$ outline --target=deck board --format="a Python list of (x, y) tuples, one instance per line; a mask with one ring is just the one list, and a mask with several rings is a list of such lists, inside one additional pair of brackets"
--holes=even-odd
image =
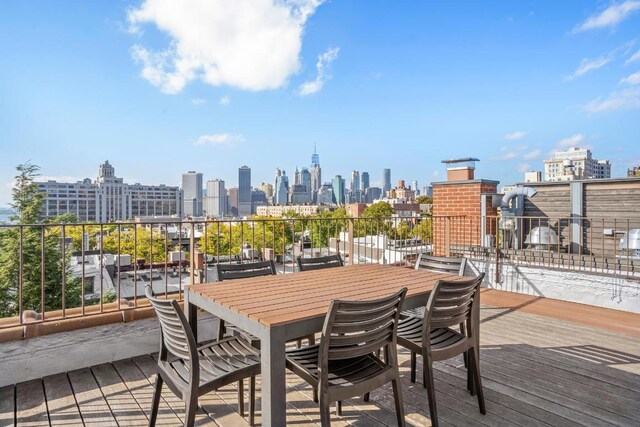
[[(476, 398), (466, 391), (466, 372), (460, 357), (433, 364), (438, 408), (441, 426), (487, 426), (496, 427), (519, 426), (634, 426), (640, 424), (636, 402), (640, 401), (640, 342), (636, 337), (610, 328), (600, 329), (586, 324), (505, 307), (484, 306), (481, 310), (481, 366), (487, 414), (483, 416), (479, 413)], [(0, 425), (14, 425), (14, 392), (18, 407), (19, 425), (77, 424), (80, 414), (86, 425), (146, 425), (149, 414), (157, 363), (150, 354), (52, 376), (11, 386), (0, 388)], [(391, 426), (396, 424), (391, 388), (387, 386), (372, 393), (370, 403), (355, 397), (344, 402), (342, 418), (332, 414), (332, 426)], [(196, 425), (243, 427), (248, 425), (248, 418), (237, 414), (237, 387), (233, 384), (201, 398)], [(409, 351), (399, 349), (401, 381), (408, 426), (431, 426), (425, 390), (421, 383), (422, 366), (418, 357), (418, 383), (409, 382)], [(320, 422), (318, 407), (312, 400), (312, 388), (289, 372), (287, 376), (287, 420), (291, 425), (318, 426)], [(170, 426), (181, 425), (184, 414), (184, 404), (164, 386), (157, 425)], [(258, 397), (256, 422), (260, 423), (260, 401)], [(245, 382), (245, 403), (249, 401), (248, 388)], [(257, 392), (259, 397), (260, 388), (258, 376)]]
[(43, 378), (43, 382), (50, 420), (51, 426), (83, 426), (83, 422), (66, 373), (62, 373), (49, 376)]

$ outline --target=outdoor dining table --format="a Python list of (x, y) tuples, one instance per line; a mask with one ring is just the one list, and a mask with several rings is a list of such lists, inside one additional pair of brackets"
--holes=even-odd
[(455, 277), (448, 274), (375, 264), (360, 264), (351, 266), (220, 282), (192, 285), (185, 287), (185, 309), (190, 324), (197, 338), (197, 307), (202, 309), (252, 334), (261, 340), (261, 409), (263, 426), (284, 426), (286, 422), (286, 390), (285, 343), (290, 340), (306, 336), (321, 331), (331, 301), (336, 299), (349, 300), (364, 300), (385, 297), (403, 287), (409, 288), (402, 309), (410, 309), (426, 304), (428, 296), (438, 279)]

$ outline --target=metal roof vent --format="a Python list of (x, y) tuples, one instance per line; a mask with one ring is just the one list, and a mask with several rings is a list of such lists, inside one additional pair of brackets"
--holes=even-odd
[(545, 226), (533, 227), (527, 236), (524, 243), (528, 245), (530, 249), (543, 250), (550, 250), (558, 248), (559, 240), (557, 234), (551, 227)]
[(628, 255), (633, 256), (640, 256), (640, 229), (631, 229), (628, 234), (624, 234), (619, 243), (619, 249), (624, 252)]

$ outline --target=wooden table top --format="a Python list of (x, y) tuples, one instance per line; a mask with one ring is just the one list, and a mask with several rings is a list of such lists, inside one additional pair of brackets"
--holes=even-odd
[(310, 271), (209, 283), (187, 286), (187, 290), (207, 298), (249, 318), (256, 320), (267, 326), (281, 325), (320, 316), (325, 316), (332, 300), (336, 299), (351, 300), (361, 300), (374, 299), (387, 296), (403, 287), (408, 287), (407, 297), (429, 294), (439, 278), (454, 279), (458, 276), (376, 264), (362, 264), (357, 265)]

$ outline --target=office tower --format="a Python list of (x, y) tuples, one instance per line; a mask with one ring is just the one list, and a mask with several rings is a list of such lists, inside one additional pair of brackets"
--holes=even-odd
[(254, 189), (251, 193), (252, 214), (256, 215), (258, 206), (265, 206), (269, 205), (266, 193), (263, 191), (258, 189)]
[(417, 180), (414, 180), (412, 183), (411, 189), (415, 192), (416, 196), (420, 195), (420, 190), (419, 192), (418, 184)]
[(273, 204), (274, 188), (273, 184), (262, 182), (260, 188), (265, 193), (268, 203), (269, 204)]
[(592, 157), (591, 150), (577, 147), (573, 147), (563, 151), (559, 151), (555, 153), (552, 159), (544, 160), (544, 181), (548, 182), (557, 181), (568, 181), (578, 179), (607, 178), (611, 178), (611, 163), (607, 160), (598, 160)]
[(334, 199), (333, 188), (331, 184), (327, 183), (321, 186), (318, 191), (316, 203), (320, 205), (330, 205), (334, 203)]
[(206, 215), (217, 218), (222, 217), (227, 213), (227, 195), (224, 181), (219, 179), (207, 181), (206, 185), (207, 195), (205, 199), (205, 207)]
[(367, 172), (362, 172), (361, 177), (361, 181), (360, 190), (363, 192), (365, 192), (367, 188), (371, 187), (370, 186), (370, 182), (369, 173)]
[(289, 183), (288, 178), (285, 171), (281, 171), (280, 169), (276, 169), (275, 178), (274, 190), (273, 205), (285, 205), (288, 203)]
[(239, 210), (238, 208), (239, 202), (238, 203), (239, 193), (238, 188), (234, 187), (228, 189), (228, 211), (233, 217), (238, 216)]
[(319, 161), (319, 156), (316, 152), (316, 148), (314, 144), (314, 152), (311, 158), (311, 166), (310, 170), (311, 178), (311, 194), (312, 200), (314, 203), (317, 199), (317, 194), (321, 186), (321, 169)]
[(379, 187), (368, 187), (365, 191), (365, 202), (368, 203), (373, 203), (377, 200), (381, 198), (382, 194), (382, 189)]
[(422, 195), (433, 197), (433, 186), (424, 186), (422, 191)]
[(358, 171), (353, 170), (351, 174), (351, 178), (350, 189), (352, 192), (356, 191), (360, 189), (360, 176), (359, 171)]
[(387, 168), (386, 167), (383, 171), (383, 186), (382, 191), (383, 189), (383, 195), (385, 195), (386, 196), (388, 191), (391, 190), (391, 170)]
[(188, 173), (182, 174), (182, 183), (184, 207), (183, 212), (184, 217), (199, 217), (203, 216), (203, 175), (194, 171), (189, 171)]
[(238, 180), (239, 184), (238, 189), (238, 216), (242, 217), (251, 215), (252, 211), (251, 204), (251, 169), (246, 166), (241, 166), (238, 171)]
[(63, 183), (52, 180), (45, 182), (34, 182), (38, 187), (38, 191), (44, 195), (42, 218), (50, 218), (65, 214), (74, 214), (80, 222), (109, 222), (132, 219), (136, 217), (149, 216), (170, 216), (174, 215), (182, 217), (183, 205), (183, 192), (178, 186), (131, 184), (124, 183), (122, 178), (117, 178), (113, 166), (106, 160), (99, 168), (98, 177), (92, 182), (89, 178), (73, 183)]
[(291, 204), (296, 205), (302, 205), (311, 203), (310, 196), (307, 190), (306, 186), (302, 184), (294, 184), (290, 189), (290, 195), (289, 200)]
[(333, 179), (332, 182), (334, 201), (335, 204), (340, 205), (345, 205), (345, 181), (340, 175), (336, 175)]
[(308, 203), (311, 203), (313, 198), (313, 194), (311, 182), (311, 177), (312, 177), (310, 172), (308, 168), (303, 167), (300, 172), (300, 183), (305, 186), (305, 190), (308, 194), (308, 199), (309, 199)]

